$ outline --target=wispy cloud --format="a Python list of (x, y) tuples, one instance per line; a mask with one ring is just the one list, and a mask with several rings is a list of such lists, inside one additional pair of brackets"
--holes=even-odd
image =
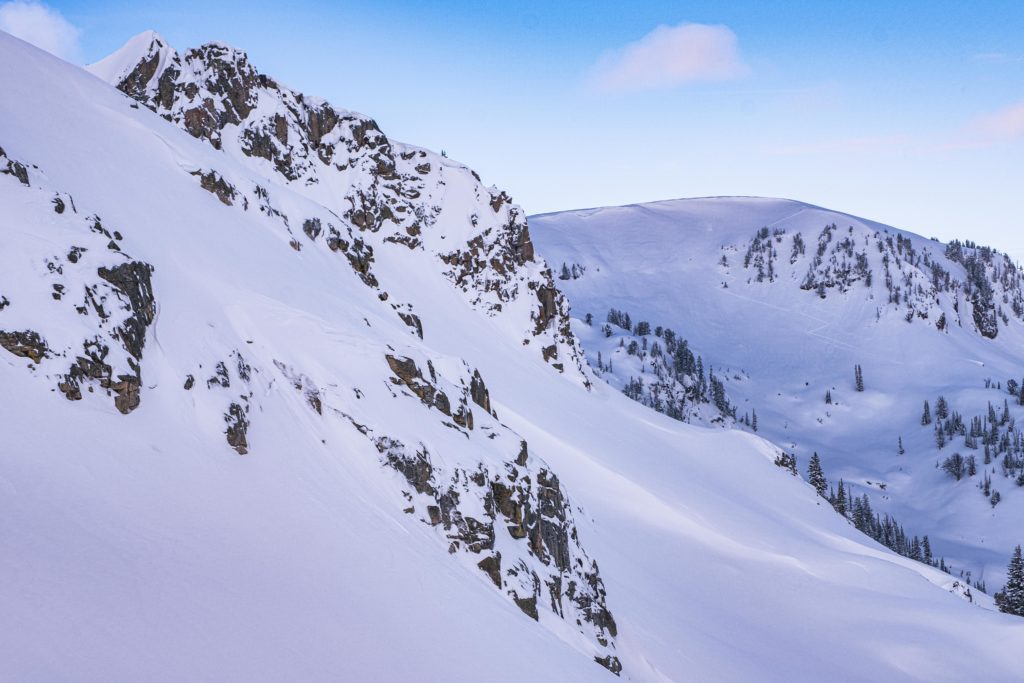
[(37, 2), (22, 0), (0, 3), (0, 29), (68, 61), (78, 62), (80, 58), (79, 43), (79, 30), (66, 20), (59, 11)]
[(659, 26), (639, 40), (622, 48), (605, 53), (594, 67), (591, 78), (592, 84), (600, 90), (615, 91), (669, 88), (697, 82), (727, 81), (741, 77), (751, 72), (739, 52), (737, 36), (727, 27), (722, 25), (682, 24), (674, 27)]

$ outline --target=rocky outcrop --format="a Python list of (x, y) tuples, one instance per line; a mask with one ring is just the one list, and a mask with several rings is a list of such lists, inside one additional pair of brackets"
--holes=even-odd
[(100, 267), (97, 272), (100, 278), (112, 285), (115, 293), (123, 302), (123, 308), (128, 314), (116, 329), (114, 336), (122, 342), (126, 350), (138, 361), (142, 359), (146, 329), (155, 321), (156, 305), (151, 279), (151, 275), (154, 270), (153, 266), (139, 261), (134, 261), (120, 264), (111, 268)]
[[(568, 501), (557, 477), (545, 466), (528, 462), (525, 441), (517, 458), (494, 470), (480, 462), (472, 472), (458, 467), (448, 472), (434, 465), (426, 446), (411, 448), (391, 437), (378, 437), (374, 441), (386, 464), (398, 472), (420, 498), (426, 524), (440, 528), (448, 539), (449, 551), (483, 555), (476, 566), (526, 614), (537, 621), (541, 604), (546, 606), (557, 616), (571, 622), (594, 639), (596, 648), (605, 652), (594, 659), (617, 674), (620, 666), (613, 652), (617, 628), (606, 601), (606, 593), (596, 562), (591, 561), (581, 547)], [(495, 551), (498, 534), (504, 534), (513, 544), (514, 554)], [(483, 500), (482, 508), (476, 508), (468, 501)]]
[(5, 174), (14, 176), (23, 186), (30, 186), (30, 184), (27, 167), (20, 162), (9, 158), (1, 147), (0, 150), (0, 174)]
[(200, 178), (200, 186), (205, 190), (213, 194), (223, 203), (228, 206), (233, 205), (238, 193), (236, 189), (215, 171), (195, 171), (191, 174)]
[[(385, 464), (399, 473), (411, 489), (404, 495), (414, 505), (406, 511), (421, 510), (423, 522), (444, 532), (451, 553), (462, 552), (483, 556), (475, 565), (527, 615), (538, 620), (540, 609), (548, 609), (559, 617), (574, 622), (595, 643), (595, 659), (614, 671), (619, 665), (613, 651), (617, 626), (607, 605), (606, 592), (597, 566), (582, 548), (572, 514), (572, 508), (557, 475), (544, 464), (531, 459), (528, 444), (502, 425), (484, 424), (487, 440), (512, 441), (499, 463), (482, 460), (473, 465), (444, 466), (423, 443), (411, 446), (392, 436), (376, 435), (365, 427), (360, 431), (372, 439)], [(413, 358), (388, 354), (386, 359), (396, 385), (404, 387), (427, 408), (438, 411), (443, 424), (449, 416), (457, 424), (464, 405), (471, 402), (492, 415), (490, 395), (478, 370), (465, 369), (465, 376), (456, 383), (440, 376), (428, 360), (425, 372)], [(448, 394), (463, 396), (459, 409), (453, 413)]]
[(489, 392), (478, 370), (474, 370), (470, 385), (470, 394), (472, 401), (489, 413), (493, 413), (491, 408)]
[(247, 432), (249, 425), (246, 415), (248, 409), (243, 407), (238, 403), (232, 402), (223, 418), (227, 424), (226, 435), (227, 443), (241, 455), (247, 454), (248, 450)]
[(48, 349), (45, 341), (36, 332), (29, 330), (9, 332), (0, 331), (0, 346), (16, 356), (30, 359), (37, 364), (47, 355)]
[[(293, 92), (253, 68), (244, 52), (214, 42), (180, 53), (170, 48), (156, 35), (146, 51), (115, 85), (127, 95), (220, 150), (227, 125), (237, 137), (237, 147), (248, 157), (265, 161), (287, 182), (318, 183), (324, 171), (344, 172), (355, 180), (345, 199), (347, 206), (343, 217), (359, 230), (378, 232), (387, 222), (395, 227), (393, 239), (413, 247), (419, 244), (415, 237), (429, 219), (426, 212), (410, 203), (424, 193), (423, 169), (426, 152), (399, 154), (372, 119)], [(214, 192), (227, 203), (227, 192)]]

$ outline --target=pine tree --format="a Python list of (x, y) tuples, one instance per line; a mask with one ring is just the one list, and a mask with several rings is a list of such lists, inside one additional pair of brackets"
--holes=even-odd
[(1007, 573), (1007, 582), (1003, 590), (996, 593), (995, 598), (996, 605), (1001, 612), (1012, 614), (1019, 616), (1024, 616), (1024, 560), (1022, 556), (1021, 546), (1017, 545), (1008, 566)]
[(827, 390), (825, 396), (825, 403), (830, 406), (833, 402), (832, 396), (830, 390)]
[(827, 480), (824, 474), (818, 454), (814, 452), (810, 460), (808, 467), (808, 480), (820, 497), (826, 497), (826, 492), (828, 488)]
[(922, 540), (923, 561), (929, 565), (933, 564), (933, 560), (932, 551), (929, 539), (927, 535), (925, 535)]
[(898, 438), (898, 454), (901, 455), (905, 454), (905, 450), (903, 445), (902, 438), (900, 435)]
[(864, 383), (862, 371), (860, 364), (855, 365), (855, 387), (856, 391), (860, 392), (864, 392)]
[(845, 517), (847, 512), (847, 506), (846, 495), (844, 486), (844, 482), (840, 480), (836, 494), (835, 501), (833, 506), (839, 514)]
[(926, 399), (924, 402), (924, 408), (921, 420), (922, 427), (931, 424), (932, 421), (929, 404)]
[(754, 432), (758, 432), (758, 422), (757, 418), (756, 411), (752, 410), (751, 417), (751, 427)]

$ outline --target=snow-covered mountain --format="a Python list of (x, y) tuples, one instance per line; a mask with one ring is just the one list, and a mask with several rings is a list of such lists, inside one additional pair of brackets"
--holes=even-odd
[(851, 679), (1010, 680), (1016, 675), (1024, 623), (992, 611), (983, 595), (970, 604), (954, 577), (892, 553), (858, 533), (799, 478), (776, 466), (780, 449), (754, 434), (686, 424), (648, 410), (599, 380), (585, 363), (554, 275), (534, 248), (523, 210), (460, 163), (386, 137), (371, 119), (297, 93), (256, 71), (242, 52), (217, 43), (179, 53), (148, 32), (86, 72), (0, 33), (0, 284), (0, 492), (3, 633), (0, 666), (8, 679), (592, 680), (616, 674), (631, 680), (814, 680), (837, 672)]
[[(796, 455), (802, 472), (817, 451), (833, 487), (842, 479), (845, 493), (868, 498), (874, 512), (894, 518), (910, 538), (928, 536), (935, 562), (944, 561), (993, 592), (1003, 586), (1006, 563), (1014, 546), (1022, 541), (1024, 449), (1015, 421), (1024, 415), (1020, 387), (1024, 371), (1021, 270), (1005, 254), (969, 243), (944, 244), (867, 220), (793, 201), (752, 198), (707, 198), (549, 214), (530, 219), (542, 253), (555, 265), (572, 303), (577, 329), (593, 363), (600, 352), (608, 381), (624, 388), (631, 377), (646, 379), (646, 401), (663, 383), (656, 378), (659, 358), (616, 346), (635, 335), (606, 320), (609, 310), (664, 327), (686, 339), (708, 368), (724, 377), (725, 393), (743, 426), (750, 427), (754, 415), (758, 432)], [(922, 425), (926, 400), (932, 420)], [(856, 390), (858, 366), (864, 391)], [(592, 325), (582, 324), (586, 313), (592, 313)], [(666, 343), (652, 332), (646, 339)], [(605, 338), (605, 324), (615, 333)]]

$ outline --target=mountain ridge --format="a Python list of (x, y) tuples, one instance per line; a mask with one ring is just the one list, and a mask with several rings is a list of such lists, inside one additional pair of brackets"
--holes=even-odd
[[(524, 214), (500, 191), (491, 192), (466, 168), (433, 154), (393, 160), (398, 172), (425, 176), (421, 197), (396, 197), (389, 170), (376, 168), (382, 147), (338, 145), (346, 170), (307, 156), (320, 182), (291, 179), (270, 160), (231, 146), (245, 133), (236, 122), (217, 129), (222, 148), (178, 126), (80, 71), (2, 34), (0, 56), (20, 68), (0, 72), (0, 134), (11, 173), (0, 174), (2, 252), (0, 330), (37, 331), (52, 355), (33, 360), (32, 337), (0, 350), (0, 381), (13, 399), (4, 405), (3, 516), (5, 663), (16, 677), (112, 678), (277, 677), (423, 677), (590, 680), (609, 669), (633, 680), (817, 677), (834, 672), (837, 660), (856, 661), (859, 679), (951, 679), (968, 672), (1008, 678), (1018, 665), (1010, 644), (1021, 637), (1017, 622), (963, 601), (949, 577), (868, 541), (822, 503), (813, 489), (774, 464), (780, 450), (754, 434), (683, 425), (629, 401), (600, 382), (579, 357), (568, 323), (568, 304), (528, 232)], [(86, 305), (89, 286), (110, 285), (102, 311), (148, 316), (133, 287), (99, 269), (135, 262), (150, 264), (155, 311), (143, 334), (138, 404), (123, 414), (106, 374), (85, 373), (74, 401), (57, 386), (86, 341), (100, 335), (111, 354), (130, 354), (135, 329)], [(420, 204), (436, 216), (410, 235), (412, 221), (365, 210), (360, 190), (378, 207)], [(265, 122), (261, 117), (243, 126), (256, 134)]]

